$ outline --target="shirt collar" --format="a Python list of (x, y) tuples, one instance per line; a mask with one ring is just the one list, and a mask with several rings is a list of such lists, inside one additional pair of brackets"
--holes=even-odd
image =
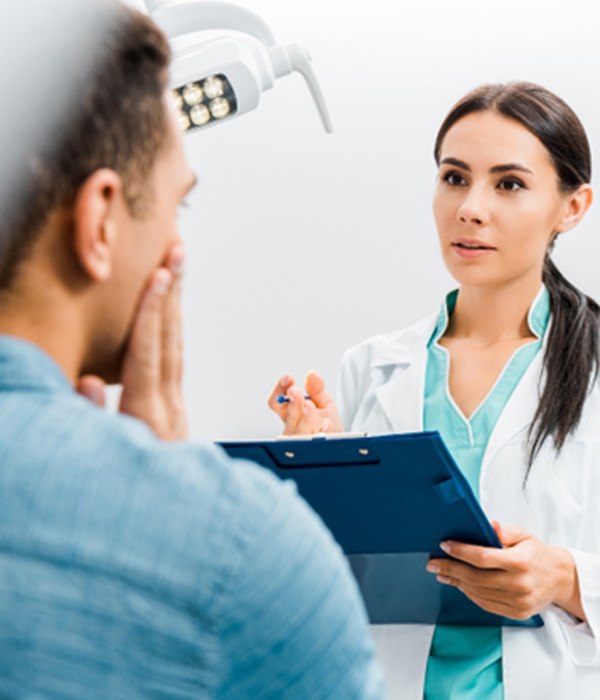
[(42, 389), (52, 391), (72, 391), (72, 386), (60, 366), (45, 352), (38, 346), (27, 341), (8, 335), (0, 335), (0, 390), (7, 389)]
[[(550, 302), (550, 297), (547, 288), (542, 284), (537, 294), (530, 307), (527, 317), (528, 326), (532, 333), (539, 339), (543, 339), (549, 323), (551, 311)], [(428, 347), (439, 340), (445, 332), (448, 326), (449, 319), (453, 312), (456, 305), (459, 290), (456, 289), (447, 294), (439, 312), (435, 328), (428, 343)]]

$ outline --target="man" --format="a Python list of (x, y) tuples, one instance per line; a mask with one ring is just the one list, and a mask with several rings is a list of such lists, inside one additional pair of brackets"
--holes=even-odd
[[(163, 35), (142, 15), (120, 7), (91, 75), (57, 138), (33, 157), (21, 194), (0, 220), (0, 695), (4, 697), (85, 698), (213, 697), (218, 698), (378, 698), (382, 691), (357, 590), (337, 546), (293, 490), (250, 464), (231, 462), (216, 448), (185, 443), (185, 415), (180, 394), (181, 352), (179, 300), (183, 255), (176, 224), (177, 208), (196, 181), (185, 158), (175, 114), (166, 89), (169, 52)], [(119, 416), (101, 410), (104, 382), (119, 380), (124, 384)]]

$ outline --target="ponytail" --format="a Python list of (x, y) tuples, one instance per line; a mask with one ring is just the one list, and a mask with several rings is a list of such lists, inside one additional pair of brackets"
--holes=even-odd
[(544, 369), (544, 384), (542, 394), (529, 433), (529, 454), (527, 474), (546, 439), (552, 437), (556, 450), (560, 450), (569, 434), (575, 430), (580, 421), (585, 401), (598, 375), (600, 364), (599, 331), (600, 325), (600, 306), (592, 299), (573, 286), (558, 270), (548, 253), (545, 260), (542, 279), (549, 293), (552, 317), (543, 363)]

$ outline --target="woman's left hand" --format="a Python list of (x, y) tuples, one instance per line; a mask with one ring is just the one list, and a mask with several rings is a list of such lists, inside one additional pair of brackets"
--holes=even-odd
[(586, 620), (582, 606), (575, 564), (568, 550), (543, 543), (528, 532), (517, 528), (503, 528), (497, 523), (492, 523), (504, 549), (484, 547), (449, 541), (442, 543), (441, 547), (452, 559), (431, 559), (427, 566), (428, 571), (437, 575), (437, 581), (457, 587), (479, 606), (488, 612), (515, 619), (527, 619), (554, 603), (579, 619)]

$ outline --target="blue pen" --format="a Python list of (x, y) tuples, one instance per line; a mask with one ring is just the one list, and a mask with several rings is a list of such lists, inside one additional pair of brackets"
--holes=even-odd
[[(289, 403), (290, 399), (287, 397), (283, 395), (279, 395), (277, 398), (277, 403), (282, 404)], [(303, 397), (306, 399), (310, 399), (310, 396), (306, 395)]]

